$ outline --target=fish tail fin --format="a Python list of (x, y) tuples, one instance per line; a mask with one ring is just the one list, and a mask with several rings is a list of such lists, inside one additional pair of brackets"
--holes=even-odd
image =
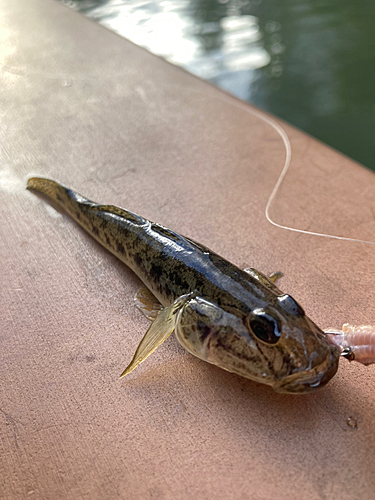
[(63, 185), (50, 179), (37, 177), (30, 177), (27, 182), (27, 189), (45, 197), (58, 207), (62, 208), (75, 219), (79, 218), (78, 212), (80, 211), (80, 207), (93, 207), (97, 204), (85, 198), (71, 189), (66, 187)]
[(59, 199), (58, 197), (62, 195), (63, 186), (47, 178), (32, 177), (27, 180), (27, 189), (36, 192), (45, 196), (49, 199), (58, 203)]
[(75, 192), (72, 189), (68, 188), (61, 184), (50, 179), (37, 177), (30, 177), (27, 182), (27, 189), (35, 192), (45, 196), (50, 200), (60, 205), (65, 207), (67, 200), (75, 201), (77, 203), (81, 203), (91, 205), (96, 205), (94, 203)]
[(121, 208), (110, 205), (101, 205), (87, 199), (71, 189), (59, 183), (49, 179), (37, 177), (30, 177), (27, 183), (27, 189), (41, 195), (47, 199), (49, 203), (57, 209), (64, 211), (68, 214), (85, 230), (94, 238), (126, 264), (132, 267), (133, 261), (129, 261), (128, 244), (128, 237), (129, 231), (133, 231), (135, 225), (143, 226), (147, 221), (143, 218)]

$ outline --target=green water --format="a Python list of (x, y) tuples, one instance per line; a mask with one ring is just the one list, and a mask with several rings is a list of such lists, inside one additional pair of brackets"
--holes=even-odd
[(367, 0), (150, 0), (59, 0), (153, 52), (244, 99), (282, 118), (374, 170), (375, 159), (375, 0)]
[[(285, 51), (281, 58), (283, 70), (279, 78), (270, 76), (270, 67), (265, 67), (259, 70), (259, 78), (251, 100), (261, 107), (281, 117), (374, 170), (375, 164), (375, 1), (319, 0), (310, 1), (294, 0), (272, 1), (268, 0), (261, 3), (254, 11), (261, 21), (261, 26), (266, 25), (270, 11), (273, 19), (279, 23)], [(266, 33), (265, 40), (270, 39)]]

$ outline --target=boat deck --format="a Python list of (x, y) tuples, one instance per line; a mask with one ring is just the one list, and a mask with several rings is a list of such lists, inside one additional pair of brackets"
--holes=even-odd
[[(1, 71), (0, 182), (1, 318), (0, 383), (0, 498), (8, 500), (35, 498), (39, 500), (62, 499), (244, 499), (265, 500), (372, 499), (375, 484), (375, 368), (342, 361), (338, 374), (324, 390), (307, 396), (287, 396), (204, 363), (185, 352), (172, 337), (126, 379), (118, 380), (149, 324), (135, 307), (133, 298), (140, 284), (135, 276), (66, 217), (24, 189), (28, 176), (37, 174), (54, 178), (96, 201), (120, 205), (201, 242), (241, 267), (254, 267), (266, 273), (281, 270), (285, 275), (278, 286), (295, 297), (321, 328), (375, 322), (374, 278), (375, 258), (375, 177), (372, 172), (292, 127), (232, 97), (51, 0), (0, 0)], [(286, 159), (285, 139), (275, 125), (281, 126), (291, 144), (292, 157), (288, 171), (269, 208), (270, 219), (278, 225), (366, 241), (362, 243), (294, 232), (269, 223), (265, 211)]]

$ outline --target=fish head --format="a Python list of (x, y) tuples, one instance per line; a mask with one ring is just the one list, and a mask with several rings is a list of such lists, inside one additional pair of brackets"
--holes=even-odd
[(325, 335), (305, 314), (303, 310), (293, 298), (288, 295), (279, 295), (273, 300), (244, 314), (235, 309), (224, 308), (199, 297), (193, 298), (182, 307), (177, 318), (175, 333), (178, 340), (183, 347), (196, 356), (229, 371), (250, 379), (272, 386), (275, 391), (285, 393), (307, 393), (325, 385), (336, 374), (341, 350), (329, 343)]

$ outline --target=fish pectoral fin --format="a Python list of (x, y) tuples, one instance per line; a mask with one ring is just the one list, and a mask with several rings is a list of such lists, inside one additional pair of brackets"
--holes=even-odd
[(264, 285), (273, 290), (278, 289), (275, 285), (276, 281), (283, 276), (283, 273), (279, 271), (273, 273), (269, 276), (267, 276), (253, 268), (245, 268), (244, 271), (259, 281)]
[(184, 303), (178, 298), (173, 304), (161, 310), (149, 328), (141, 341), (131, 362), (121, 375), (120, 378), (130, 373), (151, 354), (171, 335), (174, 330), (177, 318), (177, 313)]
[(154, 320), (163, 308), (162, 304), (158, 300), (146, 286), (142, 286), (135, 295), (134, 299), (136, 307), (150, 320)]

